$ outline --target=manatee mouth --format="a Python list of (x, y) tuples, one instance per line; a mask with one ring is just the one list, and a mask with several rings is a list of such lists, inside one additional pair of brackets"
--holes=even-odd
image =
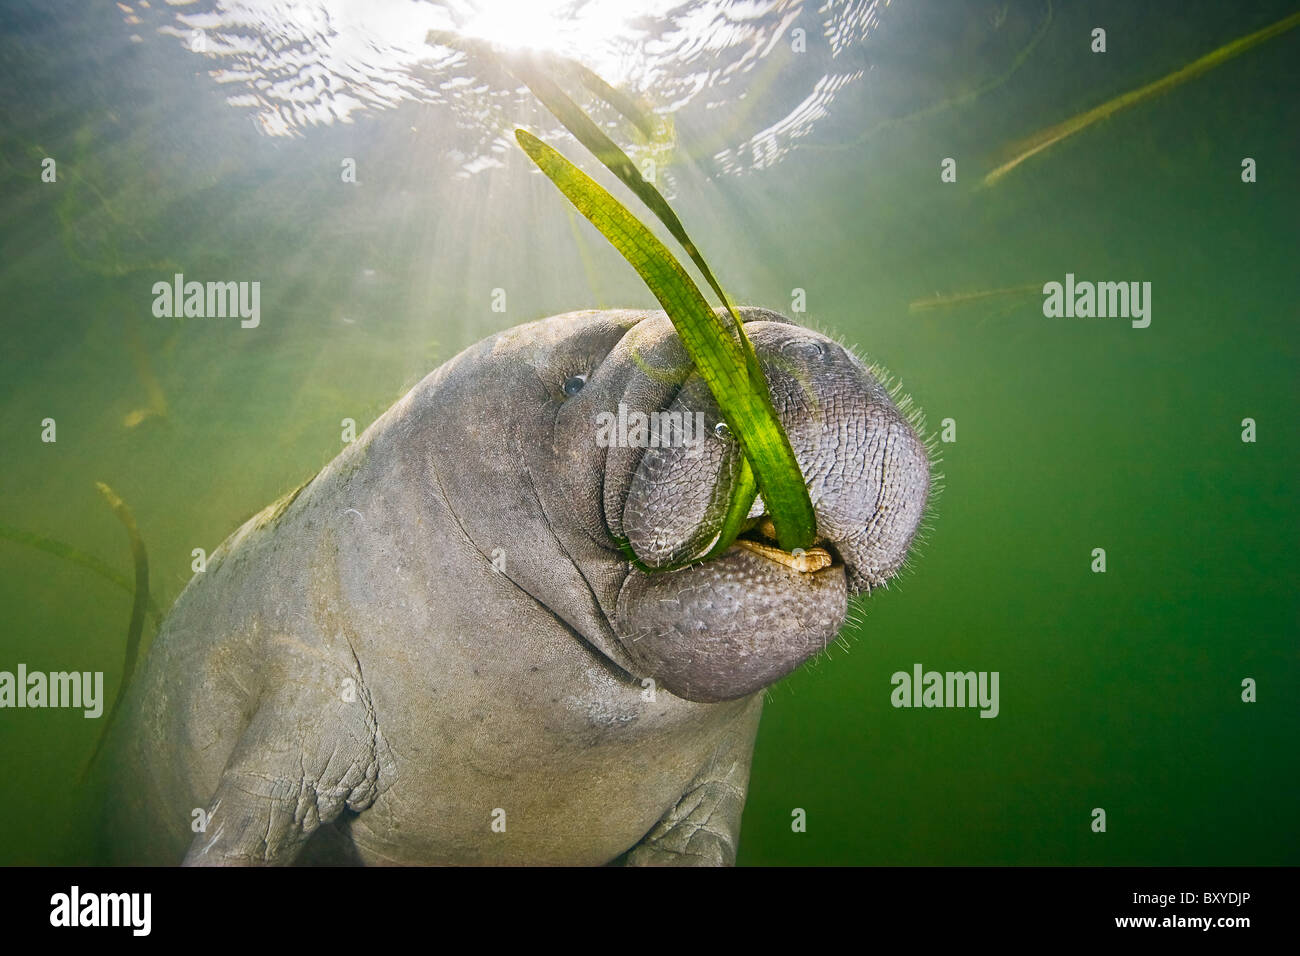
[(777, 542), (775, 527), (770, 516), (764, 513), (736, 538), (732, 547), (740, 548), (802, 574), (810, 574), (842, 564), (828, 543), (820, 543), (807, 549), (796, 549), (792, 552), (782, 550)]
[(807, 549), (788, 551), (780, 548), (772, 518), (757, 499), (740, 533), (722, 553), (707, 558), (720, 532), (720, 506), (730, 499), (731, 485), (723, 465), (707, 502), (702, 495), (694, 499), (705, 513), (701, 526), (693, 528), (669, 509), (646, 512), (625, 508), (623, 527), (629, 531), (634, 559), (619, 594), (615, 629), (625, 650), (641, 671), (677, 696), (699, 702), (713, 702), (745, 696), (780, 679), (835, 640), (847, 617), (851, 575), (836, 545), (823, 537)]
[(758, 523), (717, 557), (675, 570), (652, 572), (633, 567), (624, 582), (617, 600), (616, 630), (622, 645), (641, 672), (677, 696), (700, 703), (737, 699), (779, 680), (834, 641), (847, 617), (849, 590), (844, 566), (824, 547), (811, 548), (801, 556), (786, 552), (764, 539)]

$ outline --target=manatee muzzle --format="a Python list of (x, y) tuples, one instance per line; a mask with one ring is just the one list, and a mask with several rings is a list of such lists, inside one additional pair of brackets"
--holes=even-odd
[(930, 484), (926, 447), (882, 385), (858, 359), (830, 340), (797, 326), (755, 322), (746, 326), (768, 381), (773, 401), (807, 483), (818, 526), (815, 545), (798, 554), (781, 550), (760, 496), (753, 504), (744, 532), (722, 555), (702, 561), (717, 540), (742, 460), (739, 443), (729, 433), (707, 386), (697, 375), (688, 376), (666, 407), (666, 421), (705, 419), (704, 438), (690, 442), (660, 441), (643, 449), (632, 471), (621, 510), (606, 510), (612, 531), (638, 559), (619, 596), (616, 629), (627, 652), (649, 674), (674, 693), (693, 700), (721, 700), (742, 696), (777, 680), (828, 645), (845, 622), (848, 598), (884, 584), (900, 567), (920, 523)]

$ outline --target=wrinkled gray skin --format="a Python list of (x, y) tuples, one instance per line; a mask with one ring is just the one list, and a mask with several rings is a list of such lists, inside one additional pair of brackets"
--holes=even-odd
[[(648, 574), (628, 561), (615, 540), (623, 537), (647, 567), (700, 557), (716, 535), (739, 458), (733, 437), (713, 433), (720, 414), (662, 312), (575, 312), (511, 329), (475, 345), (427, 377), (297, 494), (266, 509), (231, 536), (183, 592), (140, 669), (105, 764), (116, 772), (109, 825), (119, 862), (208, 864), (317, 862), (513, 864), (732, 863), (764, 688), (825, 647), (843, 625), (848, 597), (884, 583), (899, 567), (920, 521), (930, 482), (925, 447), (863, 365), (836, 344), (769, 311), (742, 311), (811, 493), (821, 538), (839, 560), (823, 570), (804, 574), (739, 546), (682, 570)], [(705, 412), (708, 433), (695, 448), (603, 448), (596, 441), (597, 412), (616, 412), (619, 401), (646, 413), (671, 407)], [(585, 374), (585, 388), (566, 396), (564, 382)], [(192, 829), (199, 809), (208, 817), (201, 833)]]

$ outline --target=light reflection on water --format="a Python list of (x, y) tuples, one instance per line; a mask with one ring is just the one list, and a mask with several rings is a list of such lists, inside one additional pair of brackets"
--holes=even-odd
[[(210, 78), (227, 88), (229, 105), (251, 111), (262, 131), (271, 136), (301, 135), (312, 127), (350, 121), (362, 111), (388, 109), (407, 101), (436, 105), (447, 114), (438, 118), (479, 134), (462, 165), (470, 173), (493, 166), (510, 118), (532, 107), (524, 90), (491, 65), (455, 49), (425, 42), (431, 29), (487, 41), (502, 49), (527, 48), (576, 60), (665, 114), (693, 107), (721, 137), (714, 155), (722, 169), (771, 165), (830, 113), (836, 96), (867, 74), (857, 47), (878, 27), (884, 3), (879, 0), (824, 3), (778, 0), (684, 4), (672, 0), (486, 0), (440, 3), (382, 0), (359, 5), (342, 0), (291, 3), (221, 0), (160, 6), (118, 3), (137, 43), (158, 36), (172, 38), (191, 56), (205, 58)], [(800, 52), (811, 62), (792, 81), (785, 70), (778, 116), (765, 103), (756, 108), (755, 74), (769, 94), (772, 76), (762, 66), (777, 53), (783, 61)]]

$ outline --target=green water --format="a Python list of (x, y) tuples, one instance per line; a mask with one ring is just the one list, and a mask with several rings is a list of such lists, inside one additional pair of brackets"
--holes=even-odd
[[(805, 60), (782, 41), (736, 83), (752, 95), (677, 115), (678, 153), (664, 186), (721, 281), (736, 300), (792, 313), (792, 289), (806, 290), (805, 322), (850, 342), (900, 377), (934, 426), (953, 418), (957, 441), (940, 444), (943, 489), (906, 575), (862, 604), (841, 648), (771, 689), (760, 732), (740, 847), (740, 864), (1300, 864), (1297, 616), (1297, 427), (1298, 28), (1039, 153), (990, 189), (977, 187), (1006, 144), (1080, 113), (1294, 12), (1294, 4), (1057, 4), (911, 4), (878, 9), (879, 25), (831, 63), (811, 6)], [(105, 480), (133, 507), (151, 557), (152, 591), (165, 608), (189, 579), (192, 548), (212, 549), (243, 520), (338, 454), (342, 418), (364, 427), (437, 364), (492, 331), (572, 308), (654, 304), (632, 272), (515, 151), (494, 152), (444, 104), (411, 100), (270, 136), (202, 61), (156, 29), (168, 12), (131, 26), (116, 7), (7, 3), (0, 26), (3, 344), (0, 354), (0, 524), (35, 531), (130, 571), (126, 536), (93, 487)], [(73, 785), (101, 725), (75, 711), (0, 710), (0, 863), (88, 862), (95, 839), (94, 798)], [(102, 670), (115, 690), (131, 603), (126, 592), (68, 562), (0, 540), (0, 669)], [(1041, 294), (996, 296), (946, 308), (908, 309), (917, 299), (1062, 281), (1068, 271), (1081, 279), (1151, 282), (1151, 321), (1044, 318)], [(261, 324), (153, 317), (151, 286), (178, 271), (193, 279), (261, 280)], [(867, 71), (835, 97), (813, 131), (769, 164), (709, 160), (793, 111), (812, 77), (833, 68)], [(892, 673), (930, 669), (999, 672), (1001, 713), (891, 707)], [(150, 404), (153, 379), (166, 409), (128, 428), (127, 417)], [(460, 176), (468, 157), (482, 153), (501, 165)], [(1109, 32), (1105, 55), (1088, 51), (1093, 26)], [(940, 182), (942, 158), (957, 159), (957, 183)], [(57, 183), (40, 182), (44, 156), (57, 159)], [(342, 159), (357, 160), (357, 184), (340, 181)], [(1258, 162), (1258, 182), (1240, 181), (1245, 156)], [(57, 421), (57, 442), (41, 442), (43, 419)], [(1242, 702), (1242, 679), (1257, 681), (1257, 702)], [(1106, 549), (1106, 573), (1092, 572), (1093, 548)], [(1106, 833), (1092, 832), (1093, 808), (1106, 810)], [(806, 833), (791, 830), (794, 809), (807, 811)], [(1257, 441), (1240, 440), (1246, 417), (1256, 420)], [(493, 289), (506, 290), (506, 312), (493, 312)]]

